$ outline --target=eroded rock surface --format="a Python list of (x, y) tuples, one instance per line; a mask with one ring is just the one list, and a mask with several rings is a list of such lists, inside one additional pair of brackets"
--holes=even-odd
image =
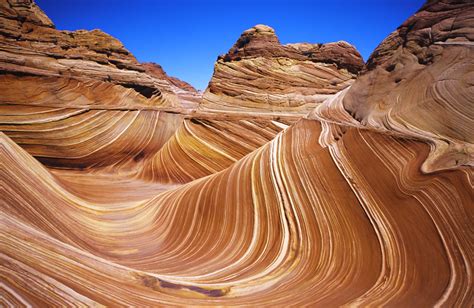
[(214, 68), (214, 73), (207, 89), (204, 94), (201, 109), (231, 113), (248, 112), (258, 113), (305, 114), (328, 97), (345, 88), (353, 82), (358, 72), (363, 66), (363, 61), (360, 55), (354, 47), (344, 41), (324, 44), (311, 44), (305, 43), (282, 45), (279, 41), (273, 29), (264, 25), (258, 25), (243, 32), (241, 36), (227, 54), (219, 57)]
[(192, 86), (188, 83), (177, 78), (172, 76), (169, 76), (159, 64), (151, 62), (141, 64), (147, 74), (161, 80), (165, 80), (169, 82), (173, 88), (173, 92), (177, 95), (180, 102), (179, 106), (183, 108), (187, 111), (194, 111), (200, 103), (202, 94), (198, 91)]
[[(138, 107), (149, 106), (180, 107), (180, 96), (189, 88), (176, 91), (177, 87), (169, 81), (169, 77), (146, 74), (146, 70), (124, 46), (121, 42), (109, 35), (99, 30), (60, 31), (55, 29), (54, 25), (51, 21), (33, 1), (1, 0), (0, 5), (1, 9), (0, 18), (0, 65), (2, 92), (5, 98), (17, 95), (15, 88), (11, 88), (11, 84), (18, 82), (17, 78), (27, 76), (38, 85), (38, 92), (48, 91), (54, 93), (58, 92), (65, 83), (74, 83), (74, 92), (87, 92), (89, 88), (94, 87), (102, 89), (107, 88), (107, 92), (121, 96), (129, 96), (129, 103)], [(100, 105), (102, 98), (98, 97), (88, 104)], [(29, 103), (36, 104), (36, 97), (31, 97)], [(60, 101), (56, 103), (68, 104)]]
[(334, 118), (346, 111), (350, 114), (349, 121), (368, 127), (386, 131), (394, 131), (402, 134), (429, 140), (432, 145), (431, 154), (422, 169), (427, 172), (455, 167), (461, 165), (472, 165), (474, 161), (474, 130), (473, 126), (474, 112), (474, 7), (471, 1), (429, 1), (414, 15), (408, 19), (377, 47), (369, 59), (361, 75), (353, 85), (336, 100), (320, 108), (318, 113), (327, 118)]
[[(0, 208), (0, 300), (3, 306), (265, 306), (472, 307), (474, 303), (474, 229), (474, 175), (470, 153), (473, 128), (472, 116), (472, 3), (465, 1), (430, 1), (378, 47), (363, 68), (358, 55), (347, 43), (281, 45), (270, 27), (258, 26), (245, 32), (228, 54), (219, 59), (202, 108), (194, 112), (195, 94), (187, 85), (165, 75), (158, 66), (137, 64), (131, 55), (116, 54), (128, 68), (117, 68), (101, 50), (124, 50), (120, 43), (94, 48), (88, 33), (74, 35), (71, 54), (80, 53), (77, 68), (69, 77), (56, 76), (53, 69), (70, 57), (54, 43), (43, 43), (51, 36), (63, 36), (34, 3), (8, 0), (0, 12), (2, 69), (6, 73), (0, 77), (0, 177), (2, 184)], [(139, 74), (132, 80), (142, 86), (142, 77), (167, 86), (148, 98), (132, 87), (124, 87), (121, 79), (102, 80), (102, 73), (117, 70)], [(22, 40), (23, 27), (31, 27), (36, 39)], [(317, 106), (306, 118), (301, 119), (303, 109)], [(91, 63), (98, 72), (84, 70), (85, 63)], [(302, 104), (298, 97), (319, 97)], [(354, 83), (356, 70), (363, 69)], [(289, 105), (279, 104), (285, 96)], [(441, 157), (455, 157), (455, 163)], [(76, 37), (86, 35), (84, 43)]]
[(145, 69), (147, 73), (160, 79), (164, 79), (169, 81), (170, 83), (179, 88), (183, 90), (188, 91), (192, 93), (197, 93), (198, 91), (191, 85), (190, 84), (175, 77), (169, 76), (164, 70), (161, 65), (158, 64), (153, 62), (148, 62), (146, 63), (142, 63), (142, 65)]

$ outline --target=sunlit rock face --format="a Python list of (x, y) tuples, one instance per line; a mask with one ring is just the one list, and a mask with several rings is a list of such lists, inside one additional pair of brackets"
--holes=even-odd
[(361, 75), (348, 91), (331, 103), (321, 107), (318, 112), (329, 119), (335, 117), (337, 113), (333, 109), (346, 110), (350, 115), (351, 121), (375, 129), (392, 131), (411, 136), (428, 140), (432, 147), (431, 154), (422, 169), (427, 172), (456, 167), (462, 165), (472, 165), (474, 158), (473, 138), (474, 100), (474, 46), (474, 5), (468, 1), (429, 1), (413, 16), (406, 21), (377, 47), (369, 59)]
[[(154, 155), (182, 123), (185, 114), (193, 111), (199, 103), (200, 95), (195, 89), (149, 64), (141, 65), (124, 47), (118, 40), (99, 30), (59, 31), (35, 3), (28, 1), (2, 1), (0, 19), (1, 24), (0, 39), (0, 129), (47, 166), (65, 168), (81, 168), (134, 165)], [(174, 110), (167, 114), (166, 110)]]
[[(167, 106), (180, 107), (180, 100), (175, 92), (177, 87), (169, 81), (168, 76), (159, 76), (147, 74), (145, 69), (123, 45), (120, 41), (99, 30), (60, 31), (55, 29), (54, 25), (38, 6), (30, 1), (0, 0), (1, 13), (0, 20), (2, 29), (0, 33), (0, 58), (1, 86), (2, 98), (9, 101), (18, 95), (17, 87), (11, 87), (11, 83), (18, 83), (20, 77), (28, 77), (28, 80), (38, 84), (36, 92), (55, 91), (64, 87), (66, 83), (74, 83), (69, 90), (67, 84), (65, 91), (79, 93), (89, 91), (96, 86), (98, 95), (105, 90), (108, 95), (127, 96), (128, 101), (138, 106)], [(100, 97), (89, 102), (80, 103), (95, 104), (102, 99)], [(37, 103), (36, 97), (32, 97), (30, 103)], [(64, 101), (57, 101), (57, 105), (63, 105)], [(28, 86), (30, 92), (35, 91)]]
[[(0, 13), (1, 55), (9, 59), (26, 58), (7, 70), (9, 61), (1, 61), (0, 92), (0, 177), (2, 184), (0, 208), (0, 251), (1, 303), (5, 306), (190, 306), (255, 306), (472, 307), (474, 303), (473, 274), (474, 236), (474, 176), (470, 152), (473, 123), (468, 119), (474, 103), (471, 98), (473, 6), (468, 1), (430, 1), (379, 46), (365, 66), (341, 48), (354, 49), (345, 43), (280, 45), (270, 27), (258, 26), (245, 32), (227, 59), (221, 58), (215, 66), (235, 64), (234, 76), (226, 75), (220, 85), (214, 76), (201, 107), (196, 110), (199, 94), (184, 83), (168, 77), (157, 64), (137, 65), (145, 76), (164, 85), (149, 98), (114, 78), (103, 81), (99, 74), (80, 74), (66, 77), (53, 75), (48, 65), (41, 74), (23, 74), (38, 63), (61, 60), (38, 54), (34, 41), (8, 41), (30, 24), (60, 34), (40, 9), (29, 1), (8, 1)], [(256, 104), (255, 93), (313, 96), (302, 91), (327, 91), (327, 100), (294, 109), (277, 109), (274, 100)], [(251, 73), (257, 59), (263, 61), (259, 73), (270, 81), (270, 61), (299, 61), (293, 74), (272, 68), (284, 82), (265, 89)], [(213, 110), (207, 98), (213, 85), (216, 90), (240, 84), (230, 108), (225, 94)], [(334, 86), (316, 75), (324, 72), (332, 76), (350, 76)], [(456, 164), (445, 165), (446, 150), (456, 149), (460, 159)], [(94, 46), (82, 45), (82, 56), (96, 53)], [(242, 75), (242, 61), (254, 61)], [(317, 106), (302, 119), (302, 109)], [(99, 71), (112, 69), (110, 64), (102, 63)], [(37, 35), (37, 43), (50, 35)], [(17, 46), (31, 44), (27, 52)], [(432, 60), (422, 63), (433, 50)], [(304, 75), (303, 64), (312, 72)], [(3, 50), (12, 45), (16, 51)]]
[(281, 45), (273, 29), (264, 25), (258, 25), (243, 32), (241, 36), (227, 54), (220, 56), (215, 64), (213, 76), (204, 94), (201, 109), (217, 112), (236, 113), (248, 112), (255, 113), (292, 114), (305, 114), (328, 97), (345, 88), (353, 82), (358, 72), (363, 66), (363, 61), (360, 55), (354, 47), (344, 41), (324, 44), (312, 44), (304, 43)]

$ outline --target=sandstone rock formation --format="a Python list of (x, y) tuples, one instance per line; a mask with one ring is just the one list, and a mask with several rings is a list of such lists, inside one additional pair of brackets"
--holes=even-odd
[[(136, 78), (102, 80), (101, 73), (114, 69), (112, 63), (95, 62), (90, 55), (104, 56), (88, 43), (80, 44), (79, 75), (57, 76), (50, 70), (63, 60), (37, 53), (45, 38), (61, 33), (33, 2), (8, 0), (0, 14), (1, 54), (0, 101), (0, 178), (2, 182), (0, 209), (0, 302), (6, 306), (95, 306), (159, 306), (182, 305), (215, 306), (421, 306), (472, 307), (474, 303), (474, 204), (472, 144), (472, 102), (473, 5), (467, 1), (450, 0), (430, 1), (383, 42), (363, 67), (354, 49), (344, 43), (280, 45), (269, 27), (259, 26), (246, 32), (226, 56), (219, 59), (201, 108), (195, 112), (196, 95), (187, 85), (166, 76), (158, 66), (137, 64), (131, 55), (120, 54), (121, 61), (131, 60), (121, 71), (137, 73)], [(298, 97), (327, 96), (326, 100), (291, 107), (279, 105), (274, 97)], [(149, 99), (133, 87), (124, 86), (123, 81), (154, 88)], [(23, 35), (24, 26), (37, 31), (35, 40), (9, 40)], [(84, 63), (96, 63), (99, 73), (88, 73)], [(318, 106), (303, 119), (303, 109)], [(256, 97), (269, 95), (264, 103)]]
[(291, 114), (305, 114), (328, 97), (343, 89), (352, 83), (358, 72), (363, 66), (363, 61), (360, 55), (354, 47), (344, 41), (324, 44), (310, 44), (306, 43), (281, 45), (273, 29), (264, 25), (258, 25), (243, 32), (241, 36), (227, 54), (219, 57), (214, 68), (214, 73), (207, 89), (204, 94), (201, 109), (206, 110), (239, 113), (243, 112)]
[[(127, 96), (127, 105), (132, 104), (138, 107), (149, 106), (180, 107), (180, 100), (175, 93), (176, 87), (167, 76), (147, 75), (146, 70), (118, 40), (99, 30), (87, 31), (83, 30), (73, 31), (60, 31), (55, 29), (54, 25), (38, 6), (30, 1), (6, 0), (0, 0), (0, 6), (1, 10), (0, 19), (1, 28), (0, 33), (0, 55), (1, 89), (3, 101), (10, 101), (19, 94), (14, 87), (10, 93), (11, 83), (17, 83), (21, 77), (29, 77), (27, 82), (33, 82), (38, 84), (36, 94), (30, 92), (30, 96), (20, 102), (25, 103), (37, 104), (38, 95), (45, 92), (56, 92), (67, 84), (65, 90), (67, 94), (53, 93), (64, 97), (69, 95), (78, 96), (84, 92), (95, 93), (99, 95), (105, 90), (116, 93), (117, 96)], [(103, 97), (99, 96), (86, 101), (80, 101), (89, 105), (101, 105)], [(64, 105), (69, 103), (61, 100), (50, 104)], [(97, 91), (90, 91), (91, 88), (98, 88)]]
[(190, 84), (175, 77), (169, 76), (164, 70), (161, 65), (158, 64), (153, 62), (148, 62), (146, 63), (142, 63), (142, 65), (145, 69), (148, 74), (157, 78), (160, 79), (168, 80), (171, 84), (185, 91), (188, 91), (192, 93), (197, 93), (198, 91), (191, 85)]
[(474, 129), (472, 124), (474, 117), (474, 51), (473, 47), (474, 35), (474, 7), (469, 1), (429, 1), (413, 16), (406, 21), (377, 47), (369, 59), (362, 74), (350, 88), (330, 104), (325, 104), (316, 112), (322, 117), (333, 120), (336, 115), (347, 112), (351, 115), (345, 119), (344, 123), (354, 123), (384, 131), (392, 131), (411, 136), (428, 140), (433, 147), (430, 156), (423, 166), (423, 170), (427, 172), (456, 167), (460, 165), (472, 165), (474, 161)]
[(155, 77), (161, 80), (165, 80), (169, 82), (173, 87), (173, 92), (177, 94), (180, 102), (179, 106), (185, 108), (185, 110), (194, 111), (200, 103), (201, 97), (201, 93), (199, 92), (192, 86), (190, 84), (175, 77), (169, 76), (163, 69), (160, 65), (152, 62), (147, 63), (142, 63), (142, 67), (144, 68), (146, 73), (151, 76)]
[[(194, 304), (209, 305), (252, 304), (339, 305), (346, 304), (373, 305), (398, 304), (403, 306), (443, 304), (453, 306), (472, 304), (472, 285), (469, 280), (472, 251), (468, 243), (472, 243), (471, 222), (473, 194), (466, 169), (441, 175), (423, 175), (419, 170), (423, 157), (430, 151), (426, 144), (363, 130), (348, 129), (339, 141), (336, 152), (320, 146), (312, 134), (321, 132), (317, 121), (304, 120), (300, 122), (265, 146), (223, 171), (144, 200), (113, 205), (90, 202), (71, 194), (35, 160), (4, 136), (4, 162), (10, 166), (2, 176), (8, 183), (7, 207), (2, 213), (2, 234), (8, 235), (2, 263), (8, 278), (11, 297), (32, 298), (37, 303), (90, 303), (136, 305)], [(24, 198), (31, 195), (46, 196), (32, 201)], [(27, 290), (14, 286), (29, 281)]]
[(200, 94), (191, 87), (183, 87), (179, 80), (168, 76), (162, 69), (159, 74), (148, 64), (142, 65), (128, 52), (118, 40), (98, 30), (59, 31), (35, 3), (28, 1), (1, 0), (0, 21), (0, 103), (0, 125), (2, 130), (42, 162), (50, 166), (65, 168), (81, 168), (123, 165), (154, 155), (181, 124), (185, 116), (156, 110), (170, 109), (184, 113), (192, 112), (199, 102)]

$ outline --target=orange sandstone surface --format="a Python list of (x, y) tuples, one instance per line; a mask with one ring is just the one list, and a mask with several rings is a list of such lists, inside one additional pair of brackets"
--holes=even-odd
[(474, 175), (473, 171), (474, 101), (474, 5), (469, 1), (429, 1), (377, 47), (365, 64), (355, 48), (346, 42), (281, 45), (273, 29), (262, 24), (245, 31), (226, 55), (218, 57), (208, 88), (202, 94), (185, 82), (167, 75), (157, 63), (139, 63), (118, 40), (99, 30), (60, 31), (32, 0), (0, 0), (0, 207), (0, 305), (5, 306), (294, 306), (327, 306), (472, 307), (474, 303)]

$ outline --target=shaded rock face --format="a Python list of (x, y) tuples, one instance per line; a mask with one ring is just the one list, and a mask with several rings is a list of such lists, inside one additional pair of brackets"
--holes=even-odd
[(177, 95), (179, 103), (172, 105), (173, 109), (177, 109), (177, 111), (182, 112), (194, 112), (198, 106), (201, 100), (201, 92), (198, 91), (192, 86), (190, 84), (175, 77), (168, 75), (159, 64), (153, 63), (142, 63), (141, 65), (145, 71), (148, 75), (158, 79), (167, 81), (171, 85), (171, 89), (173, 93)]
[(142, 66), (149, 75), (154, 76), (160, 79), (168, 80), (171, 84), (183, 90), (191, 92), (197, 94), (198, 91), (191, 85), (190, 84), (175, 77), (171, 76), (168, 75), (164, 70), (161, 65), (158, 64), (153, 62), (145, 62), (147, 63), (142, 63)]
[[(65, 82), (60, 79), (73, 79), (82, 83), (94, 83), (94, 86), (103, 87), (103, 83), (129, 98), (127, 103), (139, 106), (153, 106), (180, 107), (180, 99), (177, 95), (175, 85), (170, 82), (170, 78), (160, 75), (154, 76), (146, 73), (146, 68), (141, 65), (129, 51), (125, 49), (121, 42), (107, 34), (99, 30), (60, 31), (55, 29), (54, 25), (35, 3), (28, 1), (0, 0), (1, 9), (0, 20), (1, 25), (0, 36), (0, 68), (2, 84), (10, 84), (14, 76), (29, 76), (38, 78), (38, 88), (55, 92), (60, 84)], [(49, 78), (48, 84), (41, 84), (45, 77)], [(100, 96), (94, 104), (100, 106)], [(51, 78), (56, 79), (57, 83), (51, 83)], [(8, 93), (8, 89), (2, 87), (2, 90)], [(113, 84), (121, 86), (114, 88)]]
[[(385, 130), (393, 130), (403, 134), (429, 139), (434, 147), (430, 156), (423, 167), (426, 172), (463, 165), (472, 165), (474, 160), (473, 134), (472, 121), (474, 117), (474, 90), (473, 84), (474, 60), (474, 4), (470, 1), (447, 1), (430, 1), (392, 33), (375, 49), (361, 75), (346, 93), (340, 96), (340, 102), (332, 105), (338, 105), (350, 114), (352, 118), (363, 125)], [(325, 114), (337, 114), (328, 110)]]
[(142, 63), (142, 66), (149, 75), (156, 77), (160, 79), (168, 80), (171, 84), (185, 91), (195, 94), (199, 93), (198, 92), (193, 86), (188, 83), (187, 82), (175, 77), (167, 75), (165, 71), (162, 66), (158, 64), (153, 62), (144, 62), (146, 63)]
[(239, 109), (251, 112), (299, 113), (303, 114), (309, 111), (326, 98), (351, 84), (357, 73), (363, 66), (363, 61), (360, 55), (354, 47), (343, 41), (325, 44), (310, 44), (306, 43), (281, 45), (273, 29), (264, 25), (258, 25), (243, 32), (241, 36), (227, 54), (218, 57), (212, 78), (204, 95), (203, 109), (235, 111)]

